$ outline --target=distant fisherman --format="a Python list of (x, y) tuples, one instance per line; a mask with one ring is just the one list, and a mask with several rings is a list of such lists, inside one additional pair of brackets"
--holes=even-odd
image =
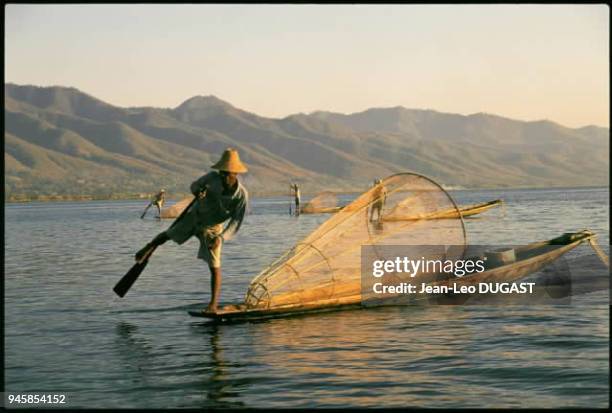
[(381, 179), (376, 179), (373, 186), (376, 188), (373, 194), (374, 201), (372, 204), (370, 212), (370, 220), (372, 223), (375, 210), (377, 214), (377, 220), (375, 221), (380, 221), (382, 216), (382, 210), (383, 210), (387, 195), (387, 191), (383, 184)]
[[(248, 192), (238, 180), (237, 174), (247, 172), (247, 168), (240, 160), (238, 152), (233, 149), (229, 148), (223, 152), (221, 159), (211, 167), (219, 171), (212, 171), (193, 182), (190, 187), (191, 191), (198, 199), (174, 226), (158, 235), (135, 255), (137, 262), (152, 247), (163, 244), (170, 239), (181, 245), (193, 236), (197, 237), (200, 242), (198, 257), (206, 262), (211, 274), (211, 300), (205, 312), (216, 312), (219, 300), (221, 283), (221, 250), (223, 242), (229, 240), (240, 228), (244, 218), (248, 202)], [(223, 223), (228, 221), (227, 227), (223, 228)]]
[(143, 219), (147, 212), (149, 208), (153, 205), (157, 206), (158, 212), (158, 218), (161, 218), (161, 208), (162, 208), (165, 201), (165, 189), (161, 189), (160, 192), (155, 195), (145, 209), (141, 216), (141, 219)]
[(300, 190), (297, 184), (294, 184), (293, 187), (295, 204), (296, 208), (295, 209), (295, 215), (299, 215), (300, 213)]

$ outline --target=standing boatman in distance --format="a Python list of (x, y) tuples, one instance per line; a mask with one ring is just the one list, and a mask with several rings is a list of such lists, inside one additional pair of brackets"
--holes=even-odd
[(370, 213), (370, 222), (374, 221), (373, 217), (376, 210), (377, 216), (376, 222), (380, 222), (382, 216), (382, 212), (384, 205), (386, 201), (387, 191), (385, 187), (382, 183), (382, 179), (376, 179), (373, 186), (376, 188), (373, 194), (374, 201), (371, 206)]
[(158, 210), (158, 218), (162, 219), (161, 218), (161, 208), (162, 208), (165, 201), (165, 189), (161, 189), (151, 200), (150, 202), (145, 209), (141, 216), (142, 220), (146, 214), (148, 210), (152, 205), (156, 205), (156, 206)]
[[(233, 237), (241, 226), (248, 206), (248, 192), (238, 180), (237, 174), (247, 172), (247, 168), (240, 160), (238, 152), (231, 148), (227, 148), (221, 158), (212, 168), (218, 170), (209, 172), (192, 183), (190, 189), (193, 194), (197, 199), (180, 219), (169, 229), (159, 234), (148, 244), (134, 255), (138, 262), (151, 248), (162, 244), (170, 239), (181, 245), (194, 235), (200, 240), (200, 246), (197, 257), (205, 261), (209, 268), (211, 275), (211, 300), (205, 312), (216, 312), (219, 301), (221, 282), (221, 252), (222, 244)], [(227, 227), (223, 228), (225, 221), (228, 221)]]
[(296, 208), (295, 211), (295, 215), (299, 215), (300, 213), (300, 190), (297, 184), (294, 184), (293, 187), (295, 203)]

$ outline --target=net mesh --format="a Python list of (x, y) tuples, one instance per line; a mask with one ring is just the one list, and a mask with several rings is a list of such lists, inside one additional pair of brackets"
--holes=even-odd
[(178, 217), (189, 204), (190, 204), (194, 197), (190, 196), (183, 199), (171, 206), (166, 208), (162, 208), (160, 218), (174, 218)]
[[(411, 173), (402, 173), (388, 177), (336, 213), (262, 272), (251, 282), (245, 298), (246, 308), (274, 308), (290, 306), (331, 305), (346, 303), (356, 303), (361, 301), (361, 245), (371, 245), (375, 247), (387, 245), (446, 245), (465, 246), (466, 236), (463, 221), (453, 200), (438, 184), (423, 176)], [(449, 210), (455, 211), (455, 217), (440, 219), (428, 219)], [(386, 220), (389, 214), (397, 216), (412, 216), (411, 220)], [(453, 253), (458, 256), (464, 253), (455, 248)]]
[(300, 212), (305, 214), (320, 213), (332, 213), (336, 212), (342, 208), (338, 204), (338, 200), (336, 194), (333, 192), (327, 191), (319, 194), (312, 199), (305, 205), (301, 208)]

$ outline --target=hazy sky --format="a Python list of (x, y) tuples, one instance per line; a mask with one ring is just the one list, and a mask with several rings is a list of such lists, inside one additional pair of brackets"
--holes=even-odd
[(571, 127), (593, 124), (609, 127), (609, 8), (604, 5), (161, 5), (10, 5), (6, 6), (5, 43), (5, 81), (23, 84), (72, 86), (114, 105), (174, 107), (191, 96), (212, 94), (240, 108), (265, 116), (282, 117), (293, 113), (323, 110), (350, 113), (373, 107), (402, 106), (465, 114), (485, 112), (522, 120), (549, 119)]

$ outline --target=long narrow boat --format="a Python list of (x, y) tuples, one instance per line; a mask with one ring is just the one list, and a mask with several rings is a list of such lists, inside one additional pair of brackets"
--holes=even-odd
[[(583, 243), (589, 242), (597, 251), (595, 241), (596, 235), (587, 229), (576, 233), (567, 233), (547, 241), (537, 242), (514, 249), (515, 261), (505, 264), (499, 263), (485, 266), (485, 271), (466, 276), (430, 282), (432, 286), (453, 283), (460, 285), (471, 285), (483, 282), (514, 282), (544, 268), (546, 266), (568, 252)], [(360, 284), (353, 281), (352, 285), (338, 285), (334, 287), (339, 298), (322, 299), (305, 305), (299, 304), (253, 307), (248, 304), (248, 293), (244, 303), (225, 306), (220, 311), (213, 313), (194, 311), (188, 312), (193, 316), (206, 318), (217, 322), (234, 321), (244, 321), (291, 316), (301, 314), (363, 308), (372, 304), (364, 303)], [(338, 292), (345, 290), (343, 294)]]
[[(491, 201), (485, 203), (470, 205), (471, 206), (460, 207), (460, 212), (463, 217), (467, 217), (482, 213), (490, 209), (503, 204), (503, 200), (499, 199)], [(455, 212), (452, 210), (451, 214)]]
[[(487, 211), (495, 207), (503, 204), (503, 200), (498, 199), (492, 201), (460, 207), (459, 212), (463, 218), (479, 214)], [(306, 214), (334, 213), (339, 211), (344, 207), (340, 206), (334, 207), (323, 207), (316, 209), (301, 208), (301, 213)], [(450, 208), (450, 210), (441, 212), (434, 218), (453, 218), (458, 215), (456, 210)], [(388, 220), (387, 218), (382, 220)]]
[(397, 214), (391, 211), (383, 216), (382, 221), (384, 222), (403, 221), (427, 219), (449, 219), (461, 217), (464, 218), (479, 214), (499, 205), (503, 205), (503, 200), (499, 199), (483, 203), (470, 205), (468, 206), (459, 207), (459, 209), (452, 208), (442, 211), (437, 211), (426, 214), (415, 214), (407, 215)]

